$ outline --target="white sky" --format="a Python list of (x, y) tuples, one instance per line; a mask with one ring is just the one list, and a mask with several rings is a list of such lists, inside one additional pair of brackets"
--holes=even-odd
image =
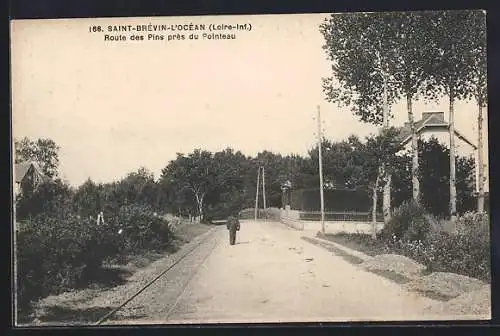
[[(318, 28), (326, 15), (309, 14), (305, 15), (282, 15), (218, 17), (45, 20), (14, 21), (12, 25), (13, 133), (15, 137), (50, 137), (60, 146), (61, 173), (72, 185), (78, 185), (89, 177), (98, 182), (106, 182), (118, 179), (144, 165), (157, 175), (178, 152), (190, 152), (197, 147), (215, 151), (229, 146), (252, 156), (264, 149), (285, 154), (294, 153), (305, 154), (314, 144), (317, 125), (314, 119), (317, 105), (321, 106), (324, 133), (328, 137), (339, 141), (354, 133), (363, 136), (375, 131), (374, 127), (360, 122), (345, 109), (341, 110), (324, 100), (321, 78), (330, 75), (330, 66), (322, 49), (323, 38)], [(253, 29), (249, 32), (238, 32), (236, 40), (202, 41), (147, 41), (105, 42), (102, 34), (89, 34), (89, 25), (192, 23), (252, 23)], [(476, 122), (477, 109), (474, 103), (458, 102), (456, 106), (456, 128), (477, 144)], [(422, 111), (447, 111), (448, 106), (446, 100), (428, 106), (416, 101), (414, 109), (418, 119)], [(405, 102), (392, 107), (396, 117), (393, 124), (401, 125), (407, 118)]]

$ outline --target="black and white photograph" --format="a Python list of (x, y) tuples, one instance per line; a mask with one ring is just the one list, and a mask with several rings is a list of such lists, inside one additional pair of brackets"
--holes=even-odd
[(14, 325), (24, 327), (138, 325), (174, 325), (252, 323), (472, 321), (491, 319), (491, 291), (486, 10), (435, 10), (429, 11), (359, 12), (343, 13), (135, 17), (11, 20), (12, 212)]

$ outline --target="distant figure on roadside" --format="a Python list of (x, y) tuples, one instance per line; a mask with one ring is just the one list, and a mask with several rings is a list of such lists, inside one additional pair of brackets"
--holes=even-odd
[(229, 231), (230, 246), (231, 245), (235, 245), (236, 237), (236, 232), (240, 230), (240, 224), (237, 212), (235, 215), (234, 213), (228, 217), (227, 222), (227, 228)]

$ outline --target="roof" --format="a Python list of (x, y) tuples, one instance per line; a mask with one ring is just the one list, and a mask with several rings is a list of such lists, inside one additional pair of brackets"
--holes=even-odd
[(48, 180), (48, 178), (43, 172), (40, 166), (35, 162), (21, 162), (23, 163), (19, 163), (15, 164), (15, 168), (14, 173), (15, 182), (20, 183), (24, 178), (31, 167), (33, 166), (33, 168), (44, 180)]
[[(417, 134), (421, 133), (427, 129), (434, 129), (438, 128), (449, 130), (449, 123), (444, 120), (444, 112), (423, 112), (421, 120), (415, 122), (415, 129)], [(411, 140), (411, 130), (408, 122), (403, 127), (399, 127), (400, 134), (401, 140), (401, 144), (404, 145)], [(478, 147), (473, 143), (466, 137), (459, 132), (459, 131), (455, 129), (454, 132), (457, 137), (468, 144), (475, 149)]]

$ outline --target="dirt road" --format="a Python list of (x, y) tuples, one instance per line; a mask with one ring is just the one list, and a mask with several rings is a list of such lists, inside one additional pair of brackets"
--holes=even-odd
[(380, 276), (364, 271), (327, 251), (300, 239), (301, 233), (288, 228), (279, 223), (243, 221), (236, 245), (230, 246), (227, 232), (224, 227), (218, 228), (208, 243), (187, 260), (178, 275), (171, 274), (127, 308), (131, 311), (141, 309), (144, 313), (142, 318), (127, 321), (127, 323), (191, 323), (288, 322), (369, 321), (446, 319), (445, 316), (426, 316), (423, 312), (425, 307), (435, 301), (403, 290), (400, 285)]

